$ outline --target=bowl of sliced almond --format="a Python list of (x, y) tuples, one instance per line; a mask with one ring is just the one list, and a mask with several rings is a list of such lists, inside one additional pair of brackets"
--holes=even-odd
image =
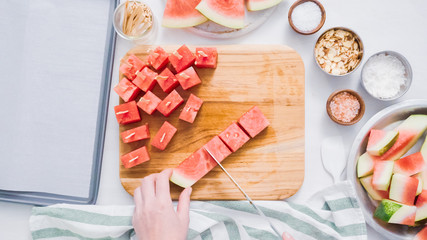
[(355, 71), (361, 63), (363, 55), (364, 49), (363, 43), (359, 36), (353, 31), (347, 28), (341, 27), (336, 27), (327, 30), (319, 37), (315, 45), (314, 52), (316, 62), (319, 67), (326, 73), (333, 76), (345, 76)]

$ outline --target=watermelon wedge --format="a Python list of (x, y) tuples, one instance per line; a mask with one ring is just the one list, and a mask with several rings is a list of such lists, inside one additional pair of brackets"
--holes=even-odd
[(362, 177), (372, 174), (374, 169), (374, 161), (370, 154), (366, 153), (363, 153), (359, 158), (357, 164), (357, 174), (359, 178)]
[(421, 153), (417, 152), (418, 153), (415, 153), (395, 161), (394, 168), (393, 172), (398, 173), (400, 173), (409, 176), (419, 173), (425, 170), (426, 168), (426, 163)]
[(424, 227), (421, 231), (417, 233), (413, 240), (427, 240), (427, 227)]
[(257, 11), (267, 9), (273, 7), (283, 1), (281, 0), (247, 0), (247, 4), (246, 5), (248, 10), (251, 11)]
[(372, 175), (366, 177), (360, 178), (360, 181), (362, 185), (367, 192), (370, 197), (374, 200), (380, 201), (383, 199), (384, 199), (388, 198), (388, 194), (389, 195), (387, 191), (379, 191), (374, 189), (372, 185)]
[(390, 184), (390, 182), (392, 175), (394, 163), (394, 161), (376, 161), (374, 165), (372, 184), (376, 190), (387, 191)]
[(190, 27), (198, 25), (207, 21), (208, 19), (199, 12), (195, 8), (200, 2), (202, 0), (168, 0), (163, 15), (162, 26), (170, 28), (183, 28)]
[(421, 194), (418, 197), (416, 203), (417, 210), (416, 212), (416, 216), (415, 220), (418, 221), (423, 220), (427, 218), (427, 191), (425, 190), (423, 190)]
[(424, 186), (423, 179), (421, 173), (419, 173), (415, 175), (412, 177), (416, 177), (418, 180), (418, 186), (416, 194), (417, 196), (421, 194), (423, 190)]
[(411, 226), (415, 225), (415, 217), (417, 208), (414, 206), (410, 206), (406, 205), (387, 199), (383, 199), (380, 204), (375, 211), (374, 216), (375, 217), (389, 223), (399, 224)]
[(245, 26), (245, 11), (244, 0), (202, 0), (195, 8), (200, 11), (203, 15), (212, 21), (219, 24), (229, 28), (240, 29)]
[(367, 146), (367, 152), (372, 155), (376, 156), (380, 156), (382, 155), (390, 149), (396, 141), (399, 133), (396, 131), (388, 131), (372, 129), (370, 132), (369, 138)]
[(418, 184), (419, 182), (417, 178), (403, 175), (401, 174), (395, 173), (397, 174), (394, 174), (391, 181), (390, 188), (389, 198), (398, 202), (408, 205), (413, 205), (416, 195)]
[(427, 135), (426, 137), (420, 151), (424, 158), (425, 159), (427, 159)]

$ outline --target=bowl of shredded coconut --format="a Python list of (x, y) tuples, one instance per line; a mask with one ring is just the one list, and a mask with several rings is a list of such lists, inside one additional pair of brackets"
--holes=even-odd
[(410, 64), (404, 56), (394, 51), (383, 51), (377, 53), (370, 57), (363, 67), (361, 75), (362, 84), (366, 91), (373, 97), (380, 100), (387, 101), (394, 100), (404, 95), (408, 90), (412, 81), (412, 70)]

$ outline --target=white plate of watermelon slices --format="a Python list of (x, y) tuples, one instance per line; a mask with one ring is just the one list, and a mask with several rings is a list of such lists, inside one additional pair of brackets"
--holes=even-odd
[[(245, 0), (229, 0), (225, 1), (215, 0), (164, 0), (166, 4), (162, 22), (162, 26), (172, 28), (185, 28), (192, 32), (205, 37), (222, 39), (238, 37), (247, 34), (263, 24), (274, 11), (278, 5), (282, 0), (247, 0), (245, 7)], [(247, 10), (252, 8), (252, 11)]]
[[(347, 169), (347, 177), (356, 189), (358, 200), (364, 214), (366, 221), (369, 225), (388, 239), (400, 239), (405, 240), (414, 239), (415, 235), (424, 227), (425, 220), (417, 223), (418, 227), (413, 227), (397, 224), (392, 224), (378, 219), (374, 214), (380, 202), (372, 199), (362, 185), (358, 177), (359, 170), (357, 165), (359, 157), (366, 152), (368, 143), (369, 135), (372, 129), (377, 129), (389, 131), (400, 127), (399, 134), (405, 134), (406, 130), (411, 131), (418, 128), (420, 133), (415, 143), (403, 157), (419, 152), (426, 138), (425, 127), (420, 127), (420, 125), (425, 124), (427, 117), (416, 118), (410, 117), (417, 121), (407, 120), (411, 115), (418, 114), (427, 114), (427, 100), (409, 100), (391, 106), (379, 112), (375, 115), (365, 124), (356, 137), (354, 141), (349, 155)], [(390, 220), (406, 222), (410, 211), (414, 212), (415, 206), (401, 208), (399, 214), (390, 214)], [(391, 183), (393, 186), (393, 181), (398, 182), (398, 177), (395, 181), (393, 175)], [(402, 192), (394, 191), (394, 194), (402, 194)], [(400, 154), (396, 154), (396, 158), (400, 159)], [(369, 179), (371, 173), (366, 173)], [(423, 189), (427, 189), (426, 182)], [(408, 187), (402, 189), (402, 191), (406, 191)], [(380, 199), (381, 193), (376, 196)], [(398, 165), (396, 160), (393, 165)], [(393, 155), (389, 152), (388, 157)], [(407, 196), (400, 196), (404, 199)], [(403, 122), (405, 127), (401, 127)], [(398, 139), (395, 144), (400, 141)], [(419, 239), (426, 239), (424, 238), (416, 238)]]

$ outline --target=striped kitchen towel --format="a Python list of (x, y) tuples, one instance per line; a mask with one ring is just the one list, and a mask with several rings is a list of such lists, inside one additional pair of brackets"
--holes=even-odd
[[(325, 189), (316, 194), (303, 205), (282, 201), (258, 201), (257, 203), (263, 211), (279, 229), (290, 234), (297, 240), (312, 240), (316, 239), (325, 240), (367, 240), (365, 221), (355, 196), (355, 192), (349, 182), (342, 182)], [(132, 225), (133, 206), (113, 206), (75, 205), (60, 204), (47, 207), (34, 207), (30, 221), (30, 228), (33, 239), (128, 239), (133, 238), (134, 233)], [(219, 240), (258, 239), (266, 240), (273, 239), (280, 239), (274, 232), (263, 218), (259, 216), (247, 201), (192, 201), (190, 215), (190, 225), (187, 239)]]

